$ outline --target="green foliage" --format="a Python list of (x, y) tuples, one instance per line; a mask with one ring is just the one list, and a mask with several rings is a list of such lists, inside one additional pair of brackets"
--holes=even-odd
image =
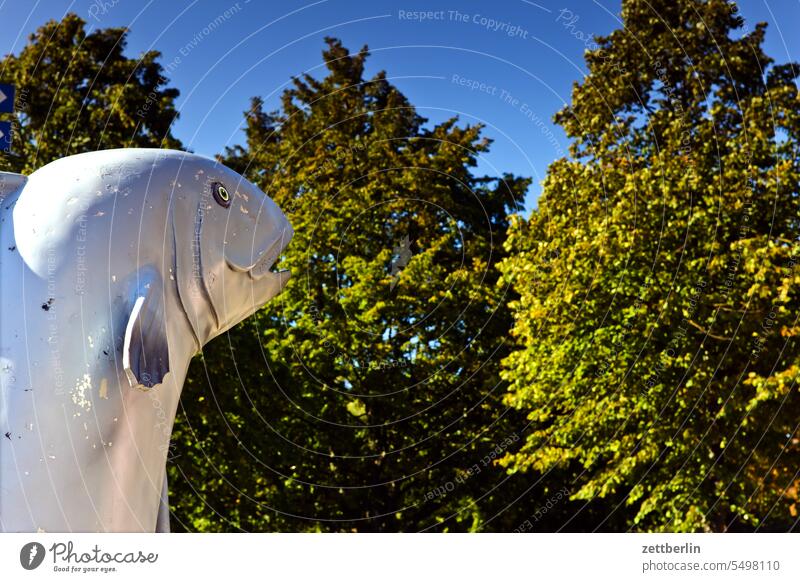
[(640, 530), (790, 529), (797, 519), (798, 481), (798, 312), (799, 178), (797, 152), (800, 118), (795, 65), (776, 65), (763, 53), (764, 25), (745, 33), (734, 6), (720, 0), (624, 0), (623, 28), (598, 41), (599, 48), (586, 54), (590, 75), (574, 87), (572, 102), (555, 117), (574, 141), (570, 157), (550, 166), (539, 207), (528, 220), (514, 220), (506, 245), (511, 256), (502, 263), (504, 278), (520, 295), (513, 303), (515, 351), (504, 361), (503, 377), (512, 384), (506, 402), (527, 414), (533, 425), (522, 449), (505, 457), (503, 463), (514, 471), (562, 471), (571, 475), (572, 500), (605, 500), (608, 517), (623, 517), (627, 527)]
[(508, 212), (517, 210), (529, 180), (512, 177), (473, 177), (476, 159), (490, 147), (479, 126), (461, 127), (454, 118), (429, 129), (406, 98), (380, 73), (366, 80), (363, 75), (367, 49), (351, 55), (339, 42), (330, 38), (324, 56), (328, 71), (323, 80), (304, 76), (283, 94), (281, 112), (266, 113), (258, 98), (247, 116), (247, 145), (229, 151), (224, 161), (252, 178), (287, 212), (296, 234), (281, 265), (294, 273), (287, 290), (257, 315), (205, 348), (204, 359), (191, 368), (175, 433), (178, 444), (169, 475), (175, 526), (204, 531), (241, 530), (335, 531), (472, 530), (508, 503), (499, 493), (512, 494), (513, 486), (492, 489), (508, 477), (492, 460), (519, 443), (520, 417), (502, 407), (498, 363), (507, 352), (504, 341), (510, 323), (506, 288), (497, 284), (496, 262), (502, 258)]
[(0, 170), (28, 173), (60, 157), (93, 150), (123, 147), (159, 147), (180, 148), (182, 144), (171, 135), (170, 127), (177, 116), (174, 104), (179, 92), (172, 88), (165, 88), (158, 52), (149, 50), (137, 59), (127, 58), (123, 53), (126, 46), (127, 28), (99, 29), (87, 34), (84, 21), (74, 14), (68, 14), (60, 22), (50, 21), (36, 31), (19, 55), (7, 55), (0, 64), (0, 79), (16, 85), (19, 116), (15, 125), (14, 154), (0, 157)]

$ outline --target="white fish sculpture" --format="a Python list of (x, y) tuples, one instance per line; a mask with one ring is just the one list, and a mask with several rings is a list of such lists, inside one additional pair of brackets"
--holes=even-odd
[(272, 268), (294, 233), (280, 208), (252, 183), (214, 160), (179, 151), (151, 149), (118, 149), (70, 156), (47, 165), (27, 177), (0, 172), (0, 529), (7, 531), (91, 532), (98, 531), (147, 532), (168, 530), (165, 468), (174, 418), (190, 360), (207, 342), (242, 321), (282, 291), (290, 274)]

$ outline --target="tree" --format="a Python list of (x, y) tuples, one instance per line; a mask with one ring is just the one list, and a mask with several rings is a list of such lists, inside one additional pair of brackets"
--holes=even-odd
[(19, 54), (6, 56), (0, 65), (0, 79), (16, 84), (18, 119), (14, 131), (14, 154), (0, 157), (0, 169), (28, 173), (58, 158), (82, 152), (119, 147), (160, 147), (181, 148), (181, 143), (171, 135), (171, 125), (177, 117), (174, 102), (179, 93), (177, 89), (167, 87), (157, 51), (147, 51), (137, 59), (126, 57), (127, 28), (99, 29), (87, 34), (84, 21), (75, 14), (68, 14), (59, 22), (50, 20), (36, 31)]
[(521, 296), (513, 302), (515, 350), (504, 362), (504, 377), (511, 383), (507, 403), (527, 413), (533, 427), (522, 448), (502, 460), (514, 472), (559, 470), (572, 473), (572, 501), (608, 499), (607, 517), (624, 517), (627, 527), (639, 530), (787, 530), (797, 525), (798, 477), (798, 312), (799, 172), (797, 154), (800, 117), (795, 64), (776, 65), (763, 51), (765, 24), (748, 31), (734, 4), (719, 0), (623, 0), (622, 28), (603, 38), (585, 55), (589, 73), (573, 90), (572, 102), (555, 116), (573, 142), (569, 156), (550, 165), (539, 206), (528, 221), (515, 219), (506, 244), (511, 256), (502, 263), (504, 278)]
[(364, 78), (367, 47), (352, 55), (335, 39), (328, 39), (323, 55), (328, 74), (320, 80), (306, 74), (283, 94), (281, 112), (265, 113), (261, 99), (255, 99), (246, 119), (247, 145), (227, 151), (225, 162), (251, 178), (287, 212), (296, 234), (282, 262), (294, 275), (285, 292), (254, 317), (208, 346), (201, 361), (191, 368), (175, 433), (176, 446), (169, 473), (174, 527), (192, 530), (386, 531), (432, 529), (472, 530), (505, 505), (504, 494), (523, 483), (495, 488), (508, 478), (493, 460), (519, 443), (519, 416), (502, 406), (498, 362), (506, 353), (504, 339), (510, 323), (504, 286), (498, 286), (495, 265), (502, 257), (508, 213), (518, 210), (529, 180), (512, 176), (474, 177), (475, 160), (490, 147), (479, 126), (460, 126), (454, 117), (429, 129), (404, 95), (381, 74)]

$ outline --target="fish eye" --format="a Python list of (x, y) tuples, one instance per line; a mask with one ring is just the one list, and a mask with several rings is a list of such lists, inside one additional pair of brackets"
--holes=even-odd
[(222, 206), (226, 208), (230, 207), (231, 202), (231, 198), (230, 194), (227, 189), (224, 185), (218, 182), (214, 182), (211, 186), (213, 196), (217, 203)]

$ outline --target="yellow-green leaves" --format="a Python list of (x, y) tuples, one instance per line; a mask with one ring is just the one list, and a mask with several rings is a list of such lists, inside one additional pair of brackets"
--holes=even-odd
[[(504, 362), (502, 377), (510, 383), (507, 402), (526, 411), (532, 423), (525, 448), (503, 460), (512, 470), (565, 471), (578, 489), (576, 497), (607, 506), (629, 528), (691, 531), (756, 527), (764, 518), (772, 529), (787, 529), (795, 523), (796, 508), (784, 492), (796, 489), (800, 450), (793, 444), (800, 400), (797, 384), (800, 242), (800, 176), (796, 152), (800, 134), (795, 67), (774, 66), (762, 51), (763, 29), (758, 27), (743, 39), (735, 31), (738, 22), (723, 2), (623, 1), (625, 27), (598, 41), (605, 58), (588, 57), (590, 75), (573, 89), (572, 102), (556, 117), (574, 141), (571, 158), (551, 164), (539, 205), (528, 221), (513, 219), (501, 272), (520, 297), (512, 302), (514, 351)], [(626, 68), (623, 85), (609, 63)], [(653, 27), (655, 14), (669, 25)]]

